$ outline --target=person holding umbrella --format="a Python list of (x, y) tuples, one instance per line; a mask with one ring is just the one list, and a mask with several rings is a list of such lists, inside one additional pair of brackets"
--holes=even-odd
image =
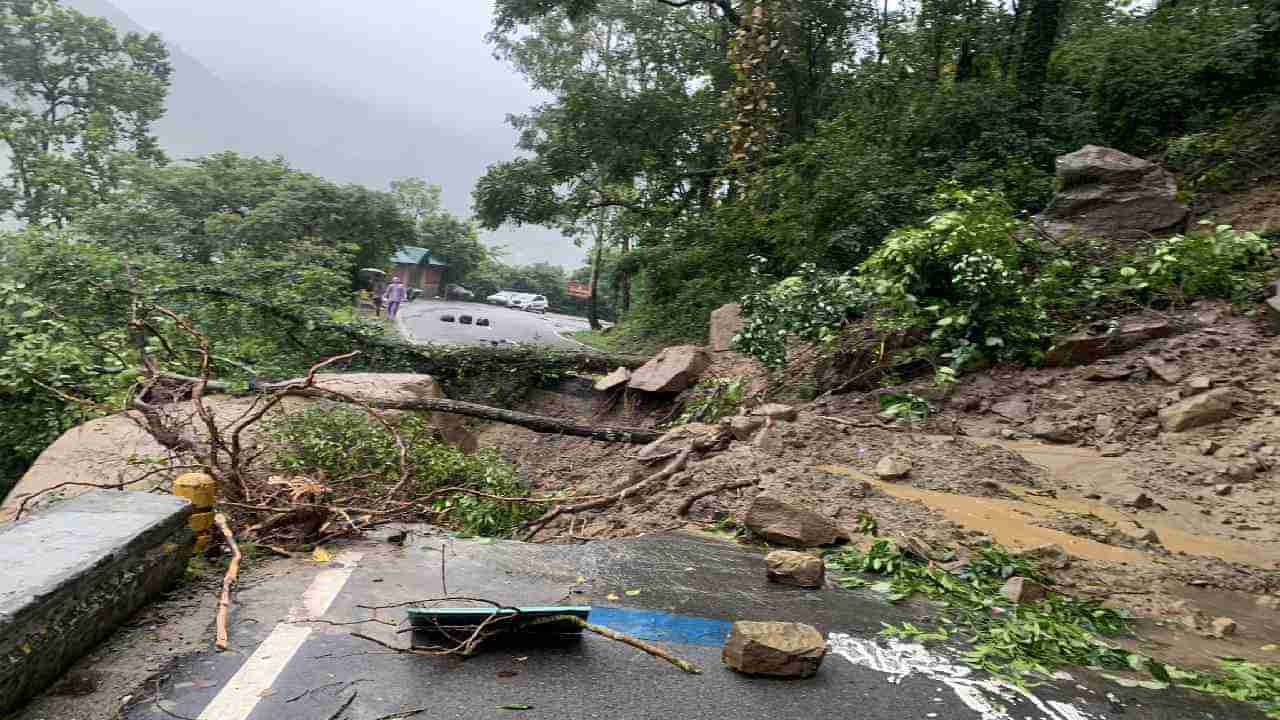
[(391, 284), (387, 288), (382, 298), (386, 303), (388, 317), (392, 319), (396, 317), (399, 308), (406, 298), (406, 289), (399, 277), (393, 277)]

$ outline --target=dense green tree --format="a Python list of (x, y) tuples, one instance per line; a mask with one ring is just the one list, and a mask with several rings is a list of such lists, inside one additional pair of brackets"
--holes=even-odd
[(445, 284), (456, 283), (466, 285), (471, 275), (480, 269), (489, 258), (489, 249), (481, 242), (475, 224), (457, 217), (443, 208), (440, 200), (441, 188), (418, 178), (392, 180), (391, 193), (399, 207), (413, 220), (417, 234), (416, 244), (429, 248), (433, 255), (448, 263), (442, 279)]
[(0, 116), (0, 137), (8, 148), (11, 170), (0, 186), (0, 209), (26, 222), (60, 224), (84, 210), (107, 200), (120, 184), (129, 167), (139, 162), (154, 165), (164, 160), (150, 127), (162, 116), (171, 71), (167, 51), (157, 35), (119, 34), (105, 19), (89, 17), (59, 4), (56, 0), (4, 0), (0, 2)]
[(273, 259), (285, 256), (293, 243), (305, 242), (342, 250), (349, 255), (349, 273), (366, 266), (381, 267), (397, 248), (416, 242), (416, 227), (391, 194), (353, 185), (339, 185), (290, 167), (282, 158), (270, 160), (225, 152), (161, 168), (135, 167), (117, 196), (80, 216), (76, 226), (89, 236), (113, 247), (141, 249), (178, 260), (207, 264), (238, 254)]

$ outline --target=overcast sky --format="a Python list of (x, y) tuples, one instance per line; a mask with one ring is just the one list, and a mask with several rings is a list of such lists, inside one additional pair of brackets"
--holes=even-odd
[[(515, 135), (504, 119), (508, 114), (522, 112), (539, 100), (518, 74), (493, 57), (484, 37), (491, 24), (492, 3), (484, 0), (234, 0), (110, 0), (133, 21), (180, 48), (248, 98), (265, 87), (324, 90), (329, 95), (353, 100), (378, 119), (368, 124), (381, 136), (361, 160), (378, 152), (391, 156), (401, 142), (416, 164), (407, 168), (392, 161), (352, 163), (350, 177), (335, 177), (383, 187), (393, 177), (419, 175), (443, 185), (447, 202), (457, 213), (468, 211), (471, 185), (489, 163), (512, 158)], [(576, 267), (584, 253), (550, 230), (503, 231), (496, 239), (510, 247), (511, 259), (523, 262), (547, 260)], [(343, 126), (324, 130), (343, 146), (363, 142), (360, 128), (343, 119)], [(293, 124), (323, 125), (325, 111), (311, 106), (306, 117), (287, 118)], [(343, 174), (343, 167), (307, 167), (331, 177)], [(268, 111), (288, 115), (288, 107)], [(374, 177), (384, 165), (386, 177)], [(359, 146), (346, 150), (360, 156)], [(174, 85), (184, 83), (180, 72)]]

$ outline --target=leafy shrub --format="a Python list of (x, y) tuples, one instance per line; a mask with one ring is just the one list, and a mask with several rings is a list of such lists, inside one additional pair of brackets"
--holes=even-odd
[[(272, 465), (277, 472), (311, 476), (323, 484), (343, 482), (365, 489), (372, 495), (388, 492), (399, 480), (399, 452), (390, 434), (362, 410), (346, 407), (316, 407), (272, 419), (266, 429), (275, 446)], [(404, 415), (397, 427), (407, 448), (411, 493), (418, 495), (446, 487), (466, 488), (504, 497), (522, 497), (528, 491), (517, 481), (514, 469), (503, 462), (494, 450), (485, 450), (469, 455), (437, 438), (435, 430), (418, 416)], [(445, 522), (464, 532), (480, 535), (503, 534), (545, 510), (538, 504), (504, 502), (473, 496), (457, 495), (437, 501), (435, 509), (442, 514)]]
[(714, 376), (700, 380), (687, 400), (681, 413), (670, 425), (675, 426), (692, 422), (715, 423), (725, 417), (735, 414), (745, 395), (747, 384), (745, 378), (735, 378)]
[(859, 268), (859, 283), (871, 290), (901, 318), (931, 329), (931, 339), (944, 349), (977, 348), (981, 352), (1003, 357), (1022, 356), (1037, 350), (1045, 339), (1044, 320), (1048, 319), (1039, 297), (1032, 293), (1020, 267), (1031, 251), (1030, 243), (1019, 238), (1020, 223), (1013, 219), (1013, 210), (1001, 194), (985, 190), (965, 190), (952, 186), (939, 193), (936, 199), (942, 210), (920, 225), (897, 230)]
[[(770, 368), (782, 367), (786, 361), (786, 343), (790, 338), (825, 345), (833, 342), (846, 322), (867, 310), (868, 296), (852, 275), (820, 272), (813, 264), (804, 264), (799, 275), (790, 276), (759, 291), (744, 296), (741, 301), (745, 325), (733, 341), (735, 348), (757, 359)], [(751, 273), (763, 278), (763, 258), (757, 257)]]
[[(1145, 272), (1146, 282), (1138, 284), (1141, 289), (1169, 292), (1179, 301), (1199, 297), (1219, 297), (1243, 301), (1261, 286), (1266, 275), (1249, 273), (1272, 266), (1269, 260), (1270, 243), (1256, 233), (1236, 230), (1229, 225), (1216, 225), (1202, 220), (1205, 230), (1174, 236), (1157, 244)], [(1131, 278), (1138, 276), (1141, 270), (1127, 266), (1121, 270), (1123, 276)]]

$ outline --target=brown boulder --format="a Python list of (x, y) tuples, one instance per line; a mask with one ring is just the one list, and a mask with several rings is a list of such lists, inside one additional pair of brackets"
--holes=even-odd
[(991, 406), (990, 411), (1011, 421), (1018, 422), (1023, 422), (1031, 419), (1032, 415), (1030, 403), (1023, 399), (1014, 398), (996, 403)]
[(741, 306), (735, 303), (731, 303), (722, 306), (711, 313), (710, 318), (709, 336), (711, 349), (717, 352), (721, 352), (731, 350), (734, 337), (743, 329), (745, 323), (741, 316)]
[(649, 392), (679, 392), (694, 384), (711, 362), (706, 350), (697, 346), (685, 345), (665, 348), (661, 352), (638, 369), (634, 371), (628, 384), (631, 389)]
[(1158, 416), (1161, 425), (1166, 432), (1178, 432), (1205, 425), (1215, 423), (1229, 416), (1235, 402), (1235, 391), (1230, 388), (1222, 388), (1202, 393), (1180, 401), (1160, 410)]
[(791, 504), (767, 493), (761, 493), (754, 498), (745, 518), (745, 524), (752, 532), (770, 542), (790, 547), (813, 547), (832, 544), (845, 535), (831, 520), (813, 511)]
[(1189, 215), (1189, 207), (1178, 199), (1176, 180), (1171, 173), (1150, 162), (1110, 148), (1088, 145), (1078, 151), (1058, 157), (1056, 171), (1059, 187), (1044, 215), (1051, 232), (1058, 235), (1076, 234), (1083, 237), (1132, 238), (1182, 227)]
[(817, 588), (822, 586), (825, 574), (825, 567), (822, 559), (809, 554), (788, 550), (777, 550), (769, 553), (765, 558), (767, 566), (766, 574), (769, 581), (806, 588)]
[(1146, 321), (1123, 324), (1113, 332), (1097, 334), (1083, 333), (1072, 334), (1058, 339), (1046, 355), (1046, 362), (1051, 365), (1063, 366), (1085, 364), (1091, 363), (1104, 357), (1120, 353), (1144, 344), (1152, 340), (1169, 336), (1174, 333), (1174, 329), (1167, 321)]
[(734, 622), (723, 649), (722, 660), (731, 669), (745, 674), (803, 678), (810, 677), (817, 673), (827, 649), (823, 636), (813, 626), (797, 623), (773, 622)]
[(609, 391), (626, 384), (630, 381), (632, 374), (628, 368), (624, 367), (618, 367), (617, 369), (605, 376), (598, 379), (594, 385), (595, 390), (603, 392)]

